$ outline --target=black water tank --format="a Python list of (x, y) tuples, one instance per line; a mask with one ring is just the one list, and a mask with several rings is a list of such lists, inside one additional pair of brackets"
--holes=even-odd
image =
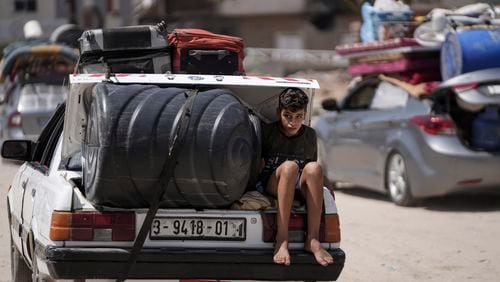
[[(148, 207), (154, 194), (160, 174), (167, 157), (167, 151), (180, 117), (180, 110), (185, 101), (188, 89), (174, 88), (162, 88), (152, 85), (118, 85), (103, 83), (96, 85), (93, 90), (93, 96), (88, 118), (87, 137), (83, 145), (84, 167), (84, 182), (87, 198), (96, 205), (129, 208)], [(195, 101), (188, 131), (179, 155), (173, 178), (167, 188), (165, 196), (161, 200), (161, 207), (177, 207), (216, 208), (225, 207), (241, 197), (248, 183), (254, 176), (260, 157), (260, 127), (256, 129), (246, 108), (226, 89), (213, 89), (200, 92)]]

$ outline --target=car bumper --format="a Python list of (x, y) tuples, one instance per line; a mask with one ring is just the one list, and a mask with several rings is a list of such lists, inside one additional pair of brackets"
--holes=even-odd
[[(418, 197), (439, 196), (454, 193), (471, 192), (500, 191), (500, 175), (497, 168), (500, 167), (500, 155), (485, 152), (473, 151), (468, 149), (461, 145), (450, 146), (446, 147), (448, 143), (442, 142), (443, 150), (438, 150), (429, 146), (420, 146), (421, 157), (417, 158), (414, 154), (409, 163), (409, 169), (412, 186), (412, 192), (414, 196)], [(445, 151), (449, 147), (453, 148), (453, 150)]]
[[(324, 267), (317, 264), (312, 255), (303, 251), (291, 251), (292, 264), (288, 266), (276, 265), (272, 260), (273, 255), (271, 251), (257, 250), (240, 250), (236, 251), (204, 250), (191, 251), (179, 249), (143, 249), (135, 265), (130, 271), (128, 278), (133, 279), (179, 279), (258, 280), (336, 280), (343, 269), (346, 254), (339, 248), (328, 251), (334, 257), (334, 264)], [(108, 248), (80, 248), (46, 247), (41, 258), (46, 264), (50, 275), (56, 279), (108, 279), (117, 278), (122, 271), (130, 255), (130, 249)]]

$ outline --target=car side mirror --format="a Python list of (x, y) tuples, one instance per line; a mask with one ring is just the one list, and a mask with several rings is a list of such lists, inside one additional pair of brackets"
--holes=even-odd
[(33, 142), (29, 140), (7, 140), (3, 142), (1, 153), (3, 158), (24, 161), (30, 161), (32, 154)]
[(323, 100), (321, 104), (322, 104), (323, 109), (327, 110), (328, 111), (340, 111), (340, 109), (338, 105), (336, 100), (333, 98), (328, 98), (324, 100)]

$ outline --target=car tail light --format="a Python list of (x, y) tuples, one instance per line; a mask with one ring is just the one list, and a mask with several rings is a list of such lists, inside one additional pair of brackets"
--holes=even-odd
[(263, 225), (263, 229), (262, 240), (265, 242), (273, 242), (275, 238), (276, 232), (276, 222), (275, 218), (276, 214), (272, 213), (263, 213), (262, 216)]
[(325, 226), (323, 234), (324, 234), (324, 240), (321, 241), (332, 243), (337, 243), (341, 241), (340, 223), (338, 214), (326, 214), (328, 215), (324, 215), (324, 226)]
[(133, 241), (135, 238), (135, 212), (62, 212), (54, 211), (52, 215), (50, 231), (50, 239), (54, 241)]
[(481, 183), (484, 180), (481, 178), (475, 178), (473, 179), (465, 179), (458, 182), (456, 183), (459, 185), (473, 185)]
[(18, 128), (22, 126), (22, 118), (20, 113), (16, 111), (10, 114), (7, 119), (7, 126), (10, 128)]
[[(339, 218), (337, 214), (330, 214), (326, 215), (322, 215), (319, 233), (319, 241), (324, 242), (333, 243), (340, 242), (340, 231)], [(296, 214), (292, 213), (289, 222), (289, 242), (304, 242), (307, 230), (307, 214), (302, 213), (300, 214)], [(263, 213), (262, 217), (263, 221), (263, 242), (274, 242), (277, 231), (276, 217), (276, 213)]]
[(455, 134), (456, 130), (454, 123), (450, 118), (440, 116), (426, 115), (420, 116), (415, 116), (410, 119), (411, 123), (416, 125), (423, 131), (429, 134), (434, 135), (442, 135), (442, 134), (446, 135)]
[(464, 83), (466, 84), (462, 84), (456, 85), (452, 87), (454, 91), (459, 92), (474, 89), (478, 88), (481, 85), (478, 83)]
[[(289, 221), (289, 242), (304, 242), (305, 238), (306, 225), (305, 218), (305, 214), (291, 213)], [(263, 213), (262, 217), (263, 221), (263, 242), (274, 242), (277, 231), (276, 213)]]

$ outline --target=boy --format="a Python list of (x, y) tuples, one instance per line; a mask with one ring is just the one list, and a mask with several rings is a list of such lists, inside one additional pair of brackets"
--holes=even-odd
[(306, 200), (307, 210), (307, 236), (304, 247), (306, 251), (311, 252), (319, 264), (326, 266), (333, 263), (333, 258), (327, 251), (322, 248), (318, 239), (323, 200), (323, 174), (321, 166), (316, 162), (317, 156), (316, 134), (312, 128), (302, 124), (305, 118), (308, 101), (307, 95), (299, 89), (289, 88), (280, 93), (277, 113), (280, 121), (262, 126), (262, 152), (264, 167), (260, 177), (263, 188), (270, 194), (276, 197), (278, 202), (276, 242), (273, 261), (277, 264), (290, 265), (290, 255), (288, 249), (288, 224), (295, 193), (301, 193)]

